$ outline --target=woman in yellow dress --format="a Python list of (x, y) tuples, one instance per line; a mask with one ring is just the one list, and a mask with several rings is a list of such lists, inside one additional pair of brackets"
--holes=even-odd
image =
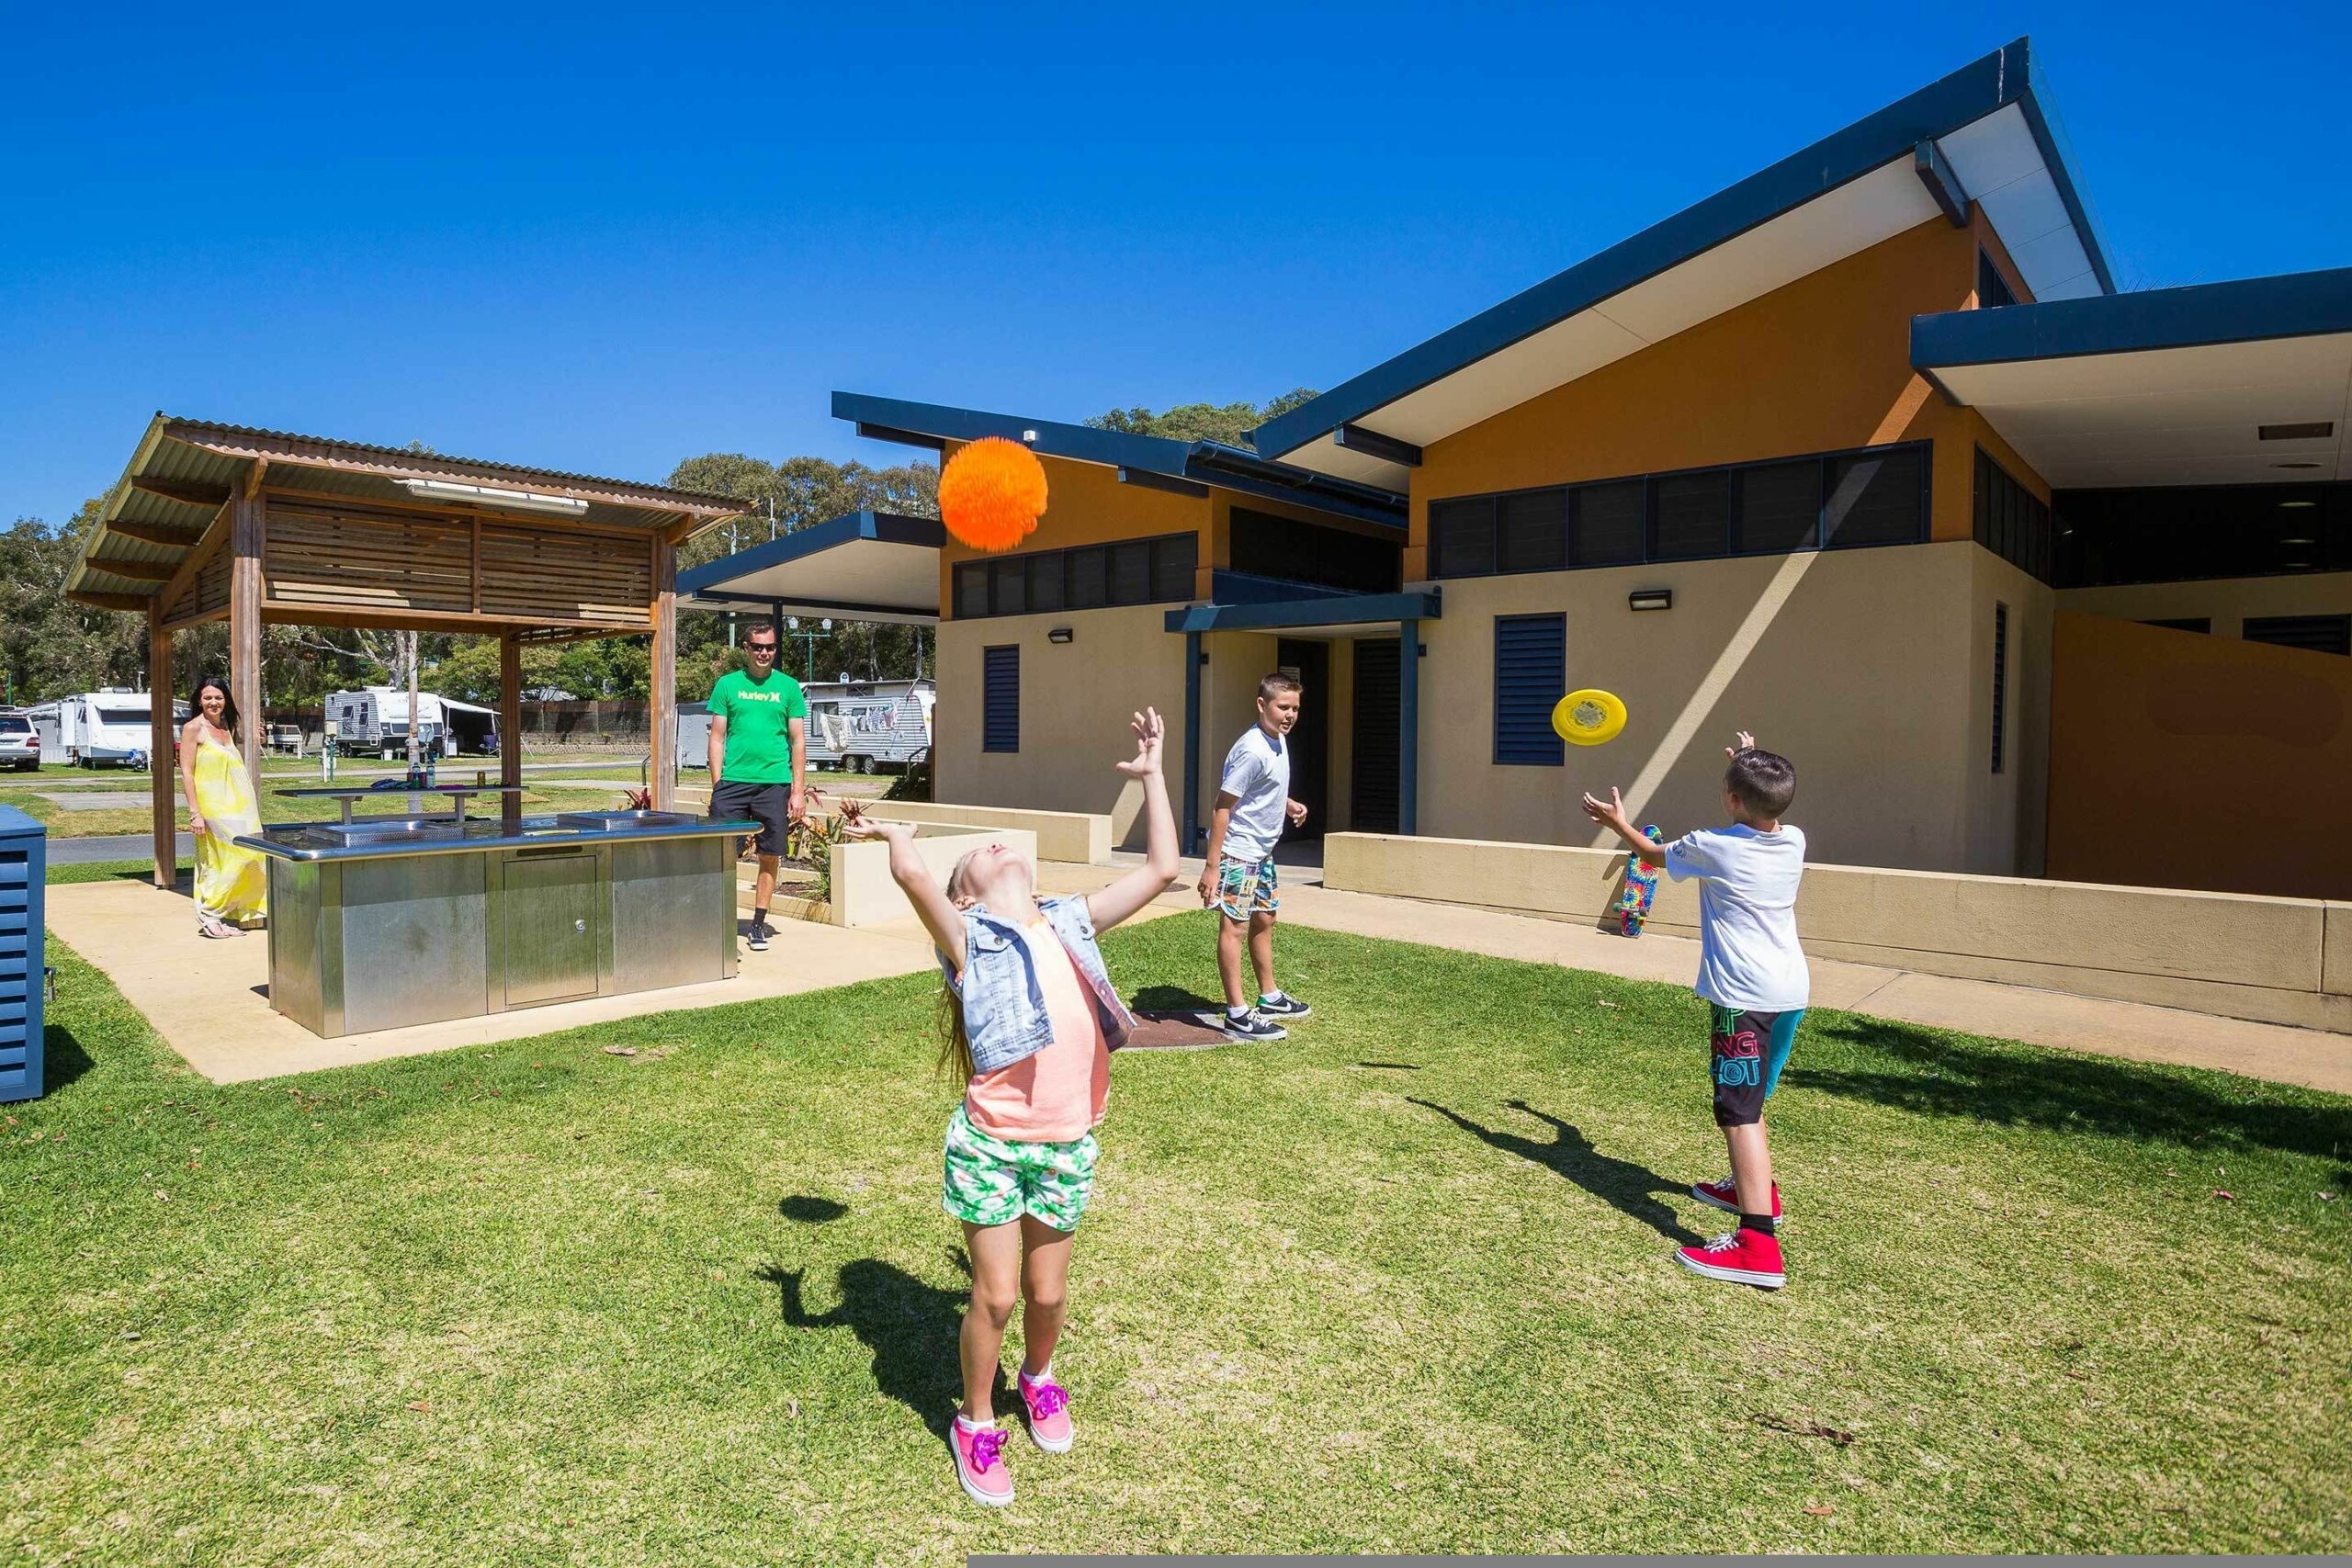
[(220, 680), (209, 678), (199, 682), (191, 699), (196, 712), (180, 733), (179, 765), (196, 855), (196, 898), (200, 934), (208, 938), (226, 938), (259, 923), (266, 914), (266, 873), (263, 855), (232, 843), (237, 836), (256, 833), (260, 826), (254, 787), (236, 741), (228, 690)]

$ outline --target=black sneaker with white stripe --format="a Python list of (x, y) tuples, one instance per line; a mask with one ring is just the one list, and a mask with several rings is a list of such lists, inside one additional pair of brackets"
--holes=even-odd
[(747, 934), (749, 946), (752, 951), (763, 952), (768, 949), (774, 931), (763, 920), (755, 919), (750, 923)]
[(1218, 1027), (1227, 1037), (1237, 1042), (1274, 1042), (1287, 1039), (1287, 1030), (1265, 1016), (1261, 1011), (1252, 1009), (1238, 1015), (1228, 1010), (1220, 1016)]
[(1261, 997), (1254, 1010), (1266, 1018), (1284, 1022), (1300, 1021), (1312, 1016), (1312, 1010), (1308, 1005), (1287, 994), (1279, 993), (1271, 998)]

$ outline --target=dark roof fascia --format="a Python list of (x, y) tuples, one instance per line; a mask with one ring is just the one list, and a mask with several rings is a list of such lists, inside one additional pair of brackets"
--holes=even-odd
[[(703, 592), (707, 586), (797, 561), (825, 550), (861, 541), (875, 541), (932, 548), (943, 547), (945, 538), (944, 526), (935, 519), (862, 510), (790, 532), (735, 553), (679, 572), (675, 590), (682, 596)], [(771, 596), (758, 595), (761, 602)]]
[(1911, 327), (1911, 361), (1922, 372), (1979, 365), (2130, 353), (2352, 333), (2352, 267), (2164, 289), (1914, 316)]
[(2052, 122), (2036, 101), (2026, 39), (2020, 39), (1335, 388), (1324, 396), (1268, 422), (1250, 434), (1257, 453), (1271, 459), (1293, 452), (1345, 424), (1369, 419), (1380, 409), (1852, 181), (2013, 103), (2024, 104), (2028, 120), (2096, 271), (2109, 288), (2110, 274)]
[(1210, 441), (1189, 441), (837, 390), (831, 397), (832, 416), (856, 423), (865, 434), (931, 447), (944, 440), (963, 442), (995, 436), (1020, 443), (1043, 455), (1209, 484), (1369, 521), (1402, 527), (1407, 498), (1394, 491), (1331, 478), (1272, 461), (1246, 449)]
[(1442, 618), (1442, 589), (1433, 588), (1380, 594), (1345, 594), (1311, 598), (1223, 604), (1201, 604), (1171, 609), (1165, 614), (1165, 629), (1172, 633), (1352, 625)]

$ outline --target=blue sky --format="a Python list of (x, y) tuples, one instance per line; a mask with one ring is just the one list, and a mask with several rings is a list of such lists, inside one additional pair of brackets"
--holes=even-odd
[(2122, 281), (2160, 286), (2352, 264), (2352, 196), (2336, 151), (2352, 24), (2344, 6), (2059, 6), (1781, 7), (1324, 6), (763, 7), (657, 17), (650, 7), (45, 7), (13, 11), (0, 83), (1, 515), (62, 519), (113, 481), (154, 410), (645, 479), (707, 450), (901, 460), (827, 416), (835, 387), (1075, 420), (1114, 404), (1255, 399), (1342, 379), (2008, 40), (2032, 35)]

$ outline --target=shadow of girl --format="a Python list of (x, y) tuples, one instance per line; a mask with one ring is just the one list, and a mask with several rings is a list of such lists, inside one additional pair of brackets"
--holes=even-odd
[(802, 1287), (805, 1270), (768, 1267), (758, 1276), (779, 1287), (782, 1318), (790, 1328), (848, 1328), (869, 1349), (877, 1390), (907, 1405), (943, 1441), (962, 1393), (958, 1337), (968, 1298), (969, 1263), (958, 1249), (949, 1254), (967, 1281), (950, 1289), (930, 1284), (895, 1265), (875, 1258), (860, 1258), (844, 1265), (838, 1277), (839, 1303), (821, 1314), (811, 1314), (804, 1305)]

